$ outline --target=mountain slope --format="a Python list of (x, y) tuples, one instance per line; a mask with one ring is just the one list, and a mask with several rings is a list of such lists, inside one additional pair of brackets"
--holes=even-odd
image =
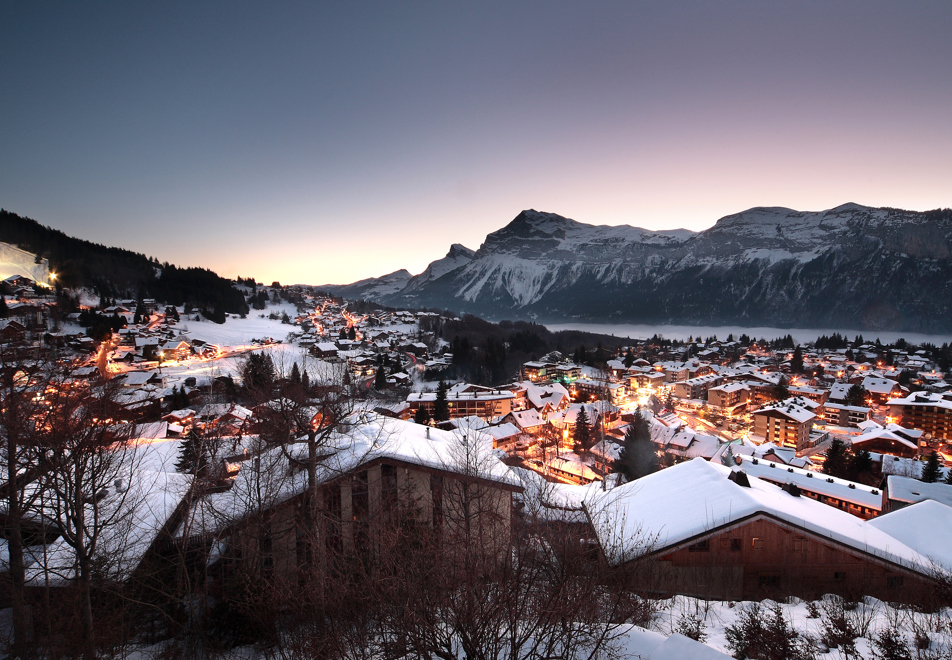
[(643, 323), (726, 324), (920, 331), (946, 331), (952, 324), (952, 211), (944, 210), (923, 213), (847, 204), (823, 212), (801, 212), (784, 208), (755, 208), (720, 219), (712, 228), (696, 233), (683, 230), (656, 232), (625, 226), (609, 227), (588, 225), (556, 215), (527, 209), (502, 229), (490, 234), (470, 261), (424, 283), (378, 298), (386, 304), (449, 308), (492, 318), (526, 318), (544, 321), (580, 320)]
[(333, 284), (321, 285), (319, 288), (336, 295), (351, 299), (380, 300), (400, 292), (413, 277), (406, 269), (401, 269), (392, 273), (376, 278), (369, 278), (345, 285), (337, 285)]
[(139, 295), (178, 305), (188, 302), (197, 307), (217, 310), (221, 313), (248, 313), (248, 307), (243, 296), (230, 281), (209, 270), (201, 268), (178, 268), (125, 249), (110, 247), (71, 237), (60, 231), (42, 225), (35, 220), (0, 209), (0, 241), (14, 245), (43, 259), (48, 259), (49, 268), (57, 274), (56, 283), (66, 287), (94, 287), (102, 296), (134, 298)]

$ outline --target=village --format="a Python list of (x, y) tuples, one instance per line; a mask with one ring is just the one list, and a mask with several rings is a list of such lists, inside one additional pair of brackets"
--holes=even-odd
[[(195, 309), (148, 300), (102, 300), (62, 315), (61, 302), (23, 277), (5, 280), (7, 317), (0, 321), (6, 369), (29, 373), (27, 389), (47, 404), (80, 391), (109, 402), (109, 419), (97, 419), (105, 437), (128, 448), (128, 465), (116, 467), (96, 488), (105, 508), (135, 509), (136, 528), (104, 535), (95, 552), (112, 557), (111, 578), (125, 581), (171, 546), (204, 548), (203, 584), (213, 584), (250, 559), (270, 580), (294, 583), (305, 569), (300, 534), (293, 531), (312, 492), (321, 491), (322, 515), (332, 522), (320, 544), (344, 553), (358, 552), (382, 520), (394, 521), (397, 510), (445, 531), (459, 527), (449, 485), (475, 477), (492, 505), (476, 516), (480, 547), (497, 548), (530, 513), (536, 524), (566, 524), (611, 566), (650, 561), (665, 575), (650, 593), (725, 600), (866, 595), (892, 602), (925, 602), (934, 591), (938, 567), (952, 565), (945, 537), (917, 534), (924, 527), (952, 528), (952, 388), (930, 351), (835, 338), (843, 347), (793, 346), (791, 341), (727, 337), (671, 342), (659, 337), (631, 341), (599, 361), (597, 352), (549, 353), (523, 363), (507, 382), (480, 385), (455, 379), (451, 337), (440, 336), (445, 312), (368, 309), (305, 287), (237, 285), (255, 305), (249, 315), (214, 324)], [(46, 503), (21, 514), (26, 537), (26, 589), (64, 587), (82, 572), (76, 556), (83, 546), (56, 532), (72, 521)], [(266, 471), (275, 480), (262, 500), (260, 481)]]

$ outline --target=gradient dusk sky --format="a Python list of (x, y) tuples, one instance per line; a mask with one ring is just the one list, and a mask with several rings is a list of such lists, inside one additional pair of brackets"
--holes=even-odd
[(702, 230), (726, 214), (765, 205), (817, 211), (847, 202), (923, 210), (952, 205), (952, 2), (705, 2), (525, 2), (95, 3), (2, 2), (0, 10), (0, 206), (82, 238), (133, 249), (176, 264), (208, 266), (223, 275), (315, 284), (352, 281), (405, 267), (415, 274), (457, 242), (476, 249), (486, 234), (501, 227), (526, 208), (555, 212), (588, 223)]

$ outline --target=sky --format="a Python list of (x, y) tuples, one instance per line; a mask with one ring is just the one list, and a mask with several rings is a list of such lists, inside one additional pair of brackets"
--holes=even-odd
[(0, 206), (83, 239), (132, 249), (178, 265), (210, 267), (226, 277), (251, 276), (268, 283), (344, 283), (405, 268), (416, 274), (458, 242), (477, 249), (486, 234), (503, 226), (525, 208), (554, 212), (586, 223), (703, 230), (721, 217), (759, 205), (820, 211), (847, 202), (921, 210), (952, 206), (952, 2), (938, 2), (479, 2), (121, 3), (0, 3)]

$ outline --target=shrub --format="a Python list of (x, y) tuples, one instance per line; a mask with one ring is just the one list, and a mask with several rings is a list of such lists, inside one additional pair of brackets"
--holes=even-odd
[(737, 660), (814, 660), (816, 656), (816, 643), (811, 637), (796, 632), (786, 618), (779, 604), (773, 604), (766, 613), (759, 604), (754, 604), (742, 609), (736, 624), (726, 629), (727, 646)]

